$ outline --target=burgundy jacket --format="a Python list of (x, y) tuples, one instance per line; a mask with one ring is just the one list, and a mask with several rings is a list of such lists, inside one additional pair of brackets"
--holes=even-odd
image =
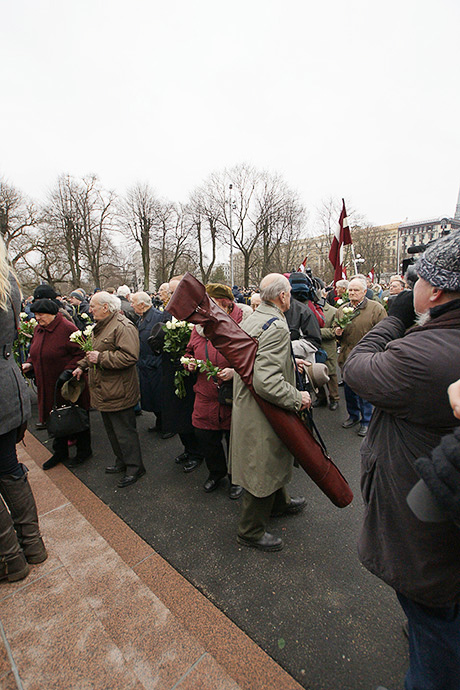
[[(70, 341), (69, 337), (71, 333), (77, 330), (76, 325), (58, 313), (50, 325), (46, 327), (36, 326), (32, 340), (29, 356), (27, 362), (32, 363), (37, 384), (39, 415), (39, 420), (45, 423), (53, 406), (55, 385), (60, 374), (66, 369), (74, 369), (82, 355), (82, 351), (78, 345)], [(89, 409), (89, 396), (87, 386), (78, 402), (84, 409)], [(59, 404), (69, 403), (58, 394), (57, 400)]]
[[(232, 406), (220, 405), (218, 401), (218, 386), (212, 377), (208, 380), (206, 373), (199, 373), (194, 387), (195, 399), (192, 416), (192, 423), (195, 428), (213, 430), (230, 430)], [(194, 329), (186, 349), (186, 355), (203, 360), (209, 359), (212, 363), (220, 368), (229, 368), (230, 364), (214, 347), (211, 342), (201, 335)], [(235, 304), (230, 316), (236, 323), (240, 323), (243, 316), (242, 310)], [(208, 348), (206, 357), (206, 343)]]

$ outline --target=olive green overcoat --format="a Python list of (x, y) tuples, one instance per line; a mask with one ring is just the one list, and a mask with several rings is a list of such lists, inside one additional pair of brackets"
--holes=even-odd
[[(230, 469), (233, 483), (243, 486), (249, 493), (259, 498), (268, 496), (287, 484), (292, 477), (293, 456), (276, 434), (252, 395), (239, 376), (235, 373), (230, 450)], [(264, 399), (280, 407), (293, 411), (299, 411), (302, 403), (301, 393), (295, 388), (295, 374), (291, 352), (289, 328), (283, 313), (274, 304), (263, 302), (242, 324), (242, 328), (249, 334), (259, 339), (259, 346), (254, 363), (253, 382), (255, 392)], [(278, 318), (263, 332), (262, 326), (273, 317)]]

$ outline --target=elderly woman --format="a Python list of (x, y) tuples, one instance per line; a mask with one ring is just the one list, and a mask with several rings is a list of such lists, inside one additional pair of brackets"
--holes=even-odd
[(140, 398), (139, 384), (136, 365), (139, 357), (139, 336), (136, 328), (128, 318), (120, 312), (120, 298), (101, 290), (91, 298), (90, 309), (96, 324), (93, 331), (93, 350), (86, 353), (85, 357), (80, 360), (73, 374), (79, 379), (84, 371), (88, 371), (91, 405), (100, 411), (105, 428), (116, 459), (114, 465), (107, 466), (105, 470), (106, 474), (124, 473), (124, 477), (119, 480), (118, 485), (121, 489), (134, 483), (145, 473), (136, 425), (135, 407)]
[[(203, 487), (205, 492), (209, 493), (217, 489), (221, 481), (227, 474), (227, 465), (224, 444), (224, 438), (228, 449), (232, 407), (219, 402), (218, 391), (221, 384), (232, 379), (234, 372), (225, 358), (219, 353), (205, 336), (201, 326), (194, 326), (186, 351), (186, 355), (204, 361), (208, 360), (215, 366), (219, 367), (219, 371), (215, 377), (208, 378), (207, 373), (198, 373), (197, 381), (194, 387), (195, 398), (192, 416), (193, 425), (200, 449), (204, 456), (209, 475)], [(210, 284), (206, 286), (207, 292), (222, 309), (227, 312), (236, 323), (240, 323), (243, 316), (241, 309), (234, 303), (234, 297), (230, 288), (224, 285), (216, 284)], [(243, 490), (240, 486), (232, 484), (230, 476), (230, 498), (237, 499), (241, 496)], [(187, 366), (192, 371), (196, 368), (193, 363)]]
[(28, 471), (26, 466), (18, 462), (16, 447), (24, 432), (24, 426), (31, 413), (29, 392), (12, 353), (12, 346), (17, 334), (18, 316), (20, 311), (21, 297), (19, 287), (8, 265), (5, 245), (0, 235), (0, 386), (1, 390), (0, 403), (0, 580), (17, 581), (26, 577), (29, 572), (29, 563), (39, 564), (47, 558), (47, 552), (40, 535), (36, 504), (27, 476)]
[[(70, 377), (70, 372), (76, 365), (81, 355), (80, 346), (70, 340), (70, 335), (77, 330), (75, 324), (63, 316), (54, 300), (45, 298), (35, 300), (30, 307), (38, 323), (35, 329), (27, 361), (22, 366), (24, 372), (32, 371), (37, 384), (39, 417), (40, 423), (45, 426), (56, 396), (57, 404), (66, 404), (59, 393), (63, 382)], [(76, 441), (77, 453), (71, 464), (76, 467), (92, 455), (90, 429), (73, 435)], [(53, 438), (53, 456), (42, 465), (43, 469), (47, 470), (68, 459), (68, 437)], [(79, 399), (79, 405), (89, 410), (89, 400), (86, 388)]]
[(139, 375), (141, 402), (142, 410), (155, 413), (157, 424), (153, 427), (149, 427), (149, 431), (157, 431), (162, 434), (161, 423), (161, 401), (162, 357), (153, 353), (148, 341), (152, 328), (155, 324), (164, 320), (163, 313), (152, 306), (152, 299), (147, 293), (141, 291), (132, 295), (131, 303), (135, 312), (139, 318), (137, 325), (140, 343), (140, 353), (137, 366)]

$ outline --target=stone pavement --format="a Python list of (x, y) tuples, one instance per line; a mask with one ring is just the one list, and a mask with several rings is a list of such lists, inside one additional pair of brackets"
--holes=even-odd
[(301, 690), (301, 686), (243, 632), (161, 557), (66, 468), (60, 464), (51, 474), (41, 471), (41, 465), (51, 453), (28, 432), (25, 446), (18, 446), (20, 460), (28, 466), (30, 482), (38, 505), (41, 528), (49, 553), (47, 561), (31, 568), (30, 576), (17, 583), (0, 583), (0, 689), (5, 690), (176, 690)]

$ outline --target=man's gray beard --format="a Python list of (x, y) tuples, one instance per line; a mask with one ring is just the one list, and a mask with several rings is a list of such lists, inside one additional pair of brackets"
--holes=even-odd
[(416, 323), (418, 326), (422, 326), (426, 324), (430, 319), (430, 313), (429, 311), (425, 312), (425, 313), (416, 315)]

